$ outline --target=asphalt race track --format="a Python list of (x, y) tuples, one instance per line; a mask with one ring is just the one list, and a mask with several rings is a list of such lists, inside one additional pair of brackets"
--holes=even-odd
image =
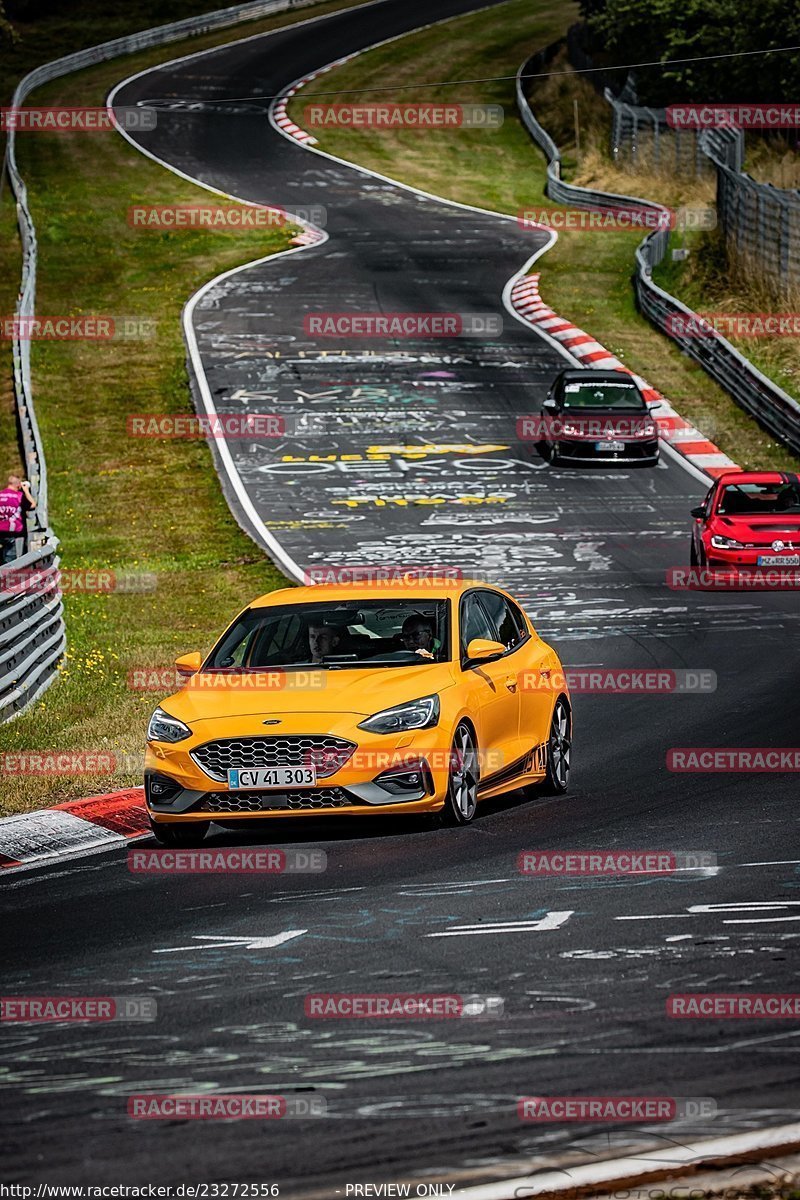
[[(219, 829), (208, 845), (266, 844), (325, 850), (329, 869), (322, 875), (134, 875), (119, 850), (9, 875), (3, 891), (5, 992), (156, 996), (155, 1023), (6, 1028), (3, 1067), (8, 1172), (27, 1181), (83, 1182), (260, 1180), (298, 1197), (344, 1195), (345, 1184), (407, 1179), (465, 1184), (784, 1122), (796, 1108), (798, 1031), (789, 1020), (678, 1021), (665, 1016), (670, 992), (797, 991), (796, 949), (800, 916), (797, 779), (790, 774), (677, 774), (665, 767), (669, 747), (789, 747), (796, 743), (800, 704), (786, 655), (800, 630), (796, 594), (673, 592), (664, 583), (668, 568), (688, 565), (689, 508), (704, 495), (704, 484), (671, 456), (650, 470), (555, 470), (515, 436), (517, 417), (535, 410), (563, 358), (504, 309), (502, 289), (545, 239), (508, 221), (425, 198), (305, 150), (276, 133), (262, 104), (251, 114), (173, 109), (168, 102), (272, 94), (329, 61), (431, 20), (431, 5), (414, 0), (386, 2), (169, 64), (125, 84), (114, 102), (162, 101), (158, 128), (139, 137), (145, 149), (187, 174), (240, 198), (287, 207), (325, 206), (327, 242), (231, 275), (198, 301), (194, 321), (204, 368), (219, 412), (279, 412), (292, 432), (274, 444), (230, 443), (237, 470), (264, 526), (299, 570), (326, 563), (453, 565), (511, 588), (570, 667), (652, 667), (714, 671), (714, 692), (641, 696), (577, 695), (573, 785), (568, 798), (487, 802), (470, 828), (446, 831), (397, 820), (283, 824), (242, 835)], [(353, 311), (494, 313), (504, 320), (501, 337), (323, 344), (303, 332), (307, 313)], [(173, 1090), (275, 1093), (325, 1099), (328, 1117), (265, 1122), (130, 1121), (127, 1096)], [(503, 1018), (391, 1022), (308, 1019), (303, 1000), (308, 992), (489, 994), (504, 997)], [(714, 1104), (665, 1126), (536, 1125), (517, 1119), (519, 1096), (564, 1094), (705, 1097)], [(530, 878), (516, 869), (519, 851), (599, 848), (707, 851), (718, 866), (645, 877)], [(437, 18), (480, 6), (439, 0)]]

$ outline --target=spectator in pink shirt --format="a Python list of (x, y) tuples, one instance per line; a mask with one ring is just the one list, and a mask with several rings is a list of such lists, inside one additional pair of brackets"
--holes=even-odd
[(17, 542), (25, 535), (25, 516), (27, 512), (36, 508), (36, 503), (31, 492), (30, 484), (15, 474), (9, 474), (6, 488), (0, 490), (0, 565), (8, 564), (17, 556)]

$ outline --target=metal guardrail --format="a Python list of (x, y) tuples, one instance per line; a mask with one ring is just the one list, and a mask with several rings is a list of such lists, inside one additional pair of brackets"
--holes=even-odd
[(8, 720), (20, 712), (37, 698), (51, 683), (66, 643), (61, 596), (57, 584), (58, 557), (56, 553), (57, 541), (53, 540), (15, 560), (13, 564), (0, 568), (0, 721)]
[[(45, 601), (42, 595), (2, 590), (3, 571), (0, 571), (0, 723), (15, 715), (40, 695), (56, 676), (58, 663), (66, 645), (61, 596), (56, 586)], [(17, 86), (10, 104), (19, 108), (36, 88), (72, 72), (134, 52), (196, 36), (283, 11), (312, 6), (321, 0), (252, 0), (246, 3), (218, 10), (109, 41), (43, 64), (24, 76)], [(34, 408), (30, 358), (30, 340), (15, 335), (12, 345), (14, 387), (19, 438), (27, 475), (37, 501), (37, 509), (28, 516), (28, 554), (14, 562), (14, 570), (37, 570), (57, 566), (57, 541), (48, 522), (48, 488), (46, 462)], [(37, 257), (36, 231), (28, 205), (27, 190), (17, 164), (15, 130), (10, 128), (6, 140), (6, 169), (15, 200), (22, 248), (22, 273), (16, 313), (19, 318), (33, 317), (35, 310)]]
[[(674, 332), (669, 318), (678, 316), (699, 321), (698, 315), (653, 282), (652, 271), (664, 259), (669, 243), (669, 232), (665, 227), (648, 235), (636, 250), (634, 288), (640, 309), (656, 327), (670, 337), (731, 395), (738, 404), (774, 436), (796, 453), (800, 453), (800, 403), (769, 379), (718, 333), (700, 337), (686, 337)], [(530, 58), (518, 70), (516, 83), (517, 105), (524, 125), (547, 158), (547, 196), (564, 205), (604, 208), (633, 205), (664, 212), (663, 206), (639, 198), (592, 190), (569, 184), (560, 178), (561, 155), (553, 140), (536, 120), (525, 93), (523, 75), (539, 73), (563, 43), (555, 43)], [(718, 142), (715, 150), (722, 153)]]
[(517, 105), (523, 123), (533, 139), (542, 150), (547, 160), (547, 176), (546, 195), (558, 203), (590, 208), (633, 206), (656, 213), (663, 212), (663, 206), (642, 198), (593, 190), (568, 183), (561, 179), (561, 154), (554, 141), (535, 118), (525, 92), (525, 76), (541, 72), (555, 56), (565, 43), (562, 38), (535, 54), (522, 65), (517, 73), (516, 84)]
[(800, 455), (800, 403), (762, 373), (721, 335), (715, 332), (712, 336), (683, 336), (675, 331), (675, 325), (698, 318), (694, 312), (652, 281), (652, 269), (664, 259), (668, 244), (668, 230), (651, 234), (637, 249), (634, 287), (639, 308), (653, 324), (679, 344), (682, 350), (700, 364), (708, 374), (728, 392), (740, 406), (781, 442)]

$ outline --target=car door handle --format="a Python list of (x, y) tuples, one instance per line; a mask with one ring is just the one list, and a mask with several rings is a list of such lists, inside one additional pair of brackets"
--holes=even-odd
[(515, 692), (517, 688), (518, 682), (516, 676), (508, 676), (505, 681), (505, 685), (509, 691)]

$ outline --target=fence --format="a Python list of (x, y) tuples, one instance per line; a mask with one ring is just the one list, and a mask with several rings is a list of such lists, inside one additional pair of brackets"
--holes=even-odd
[[(692, 311), (653, 282), (652, 271), (663, 260), (669, 244), (668, 229), (660, 229), (646, 237), (636, 251), (635, 291), (640, 309), (659, 329), (678, 343), (683, 351), (693, 358), (752, 416), (773, 435), (796, 452), (800, 454), (800, 404), (765, 376), (718, 333), (707, 337), (685, 337), (674, 333), (669, 318), (676, 316), (698, 319)], [(558, 42), (537, 53), (524, 63), (517, 74), (516, 86), (517, 104), (523, 123), (547, 159), (547, 196), (559, 203), (584, 207), (614, 207), (624, 204), (661, 210), (662, 206), (637, 198), (588, 189), (569, 184), (560, 178), (561, 157), (557, 146), (535, 118), (525, 93), (524, 76), (540, 72), (558, 50)], [(726, 146), (718, 139), (714, 144), (716, 153), (735, 155), (735, 148)]]
[(717, 170), (717, 201), (718, 219), (730, 251), (745, 263), (757, 263), (758, 271), (771, 277), (779, 292), (800, 287), (800, 191), (779, 189), (770, 184), (759, 184), (740, 169), (742, 163), (731, 162), (724, 139), (705, 130), (698, 139), (705, 153)]
[[(62, 602), (57, 586), (44, 602), (43, 597), (4, 592), (0, 574), (0, 723), (15, 715), (45, 690), (55, 677), (65, 643)], [(288, 10), (312, 6), (321, 0), (253, 0), (247, 3), (201, 15), (106, 42), (43, 64), (23, 77), (12, 96), (12, 108), (20, 107), (36, 88), (65, 75), (114, 58)], [(37, 508), (29, 518), (28, 539), (29, 553), (13, 565), (17, 567), (57, 567), (57, 540), (50, 529), (46, 462), (34, 410), (30, 360), (30, 341), (15, 336), (12, 346), (14, 385), (18, 431), (26, 472), (37, 500)], [(6, 168), (16, 204), (23, 259), (17, 317), (32, 317), (35, 311), (37, 256), (36, 232), (28, 205), (26, 187), (17, 165), (15, 130), (7, 132)]]
[(628, 164), (632, 169), (668, 170), (682, 176), (690, 172), (697, 177), (713, 174), (713, 165), (704, 152), (697, 131), (690, 129), (674, 129), (667, 122), (666, 110), (641, 106), (618, 97), (607, 86), (602, 94), (612, 109), (611, 155), (615, 162)]
[(780, 189), (770, 184), (760, 184), (743, 171), (745, 140), (741, 129), (673, 129), (667, 123), (666, 110), (642, 107), (617, 98), (606, 88), (604, 96), (613, 109), (611, 151), (615, 161), (627, 160), (633, 167), (665, 168), (681, 174), (691, 170), (698, 176), (716, 170), (718, 221), (730, 253), (742, 260), (757, 263), (759, 272), (769, 277), (778, 291), (800, 286), (800, 191)]

